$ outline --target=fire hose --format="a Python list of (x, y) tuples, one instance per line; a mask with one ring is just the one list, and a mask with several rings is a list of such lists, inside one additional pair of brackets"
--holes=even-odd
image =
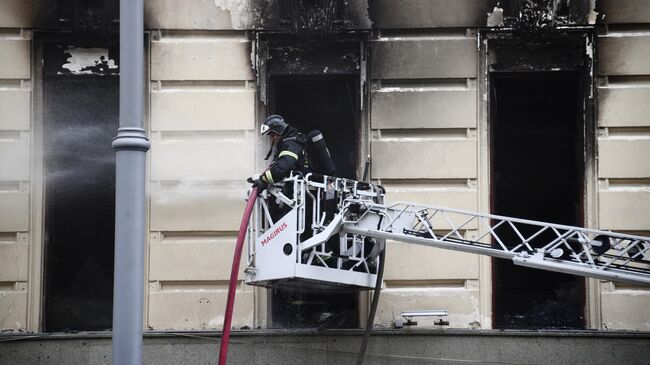
[(249, 221), (257, 195), (258, 187), (253, 187), (250, 193), (248, 200), (240, 226), (235, 248), (229, 286), (221, 340), (219, 359), (219, 365), (226, 365), (229, 342), (231, 325), (236, 291), (237, 281), (244, 241)]
[[(238, 275), (244, 241), (249, 221), (257, 196), (257, 187), (253, 187), (248, 200), (240, 226), (235, 247), (227, 298), (220, 348), (219, 361), (219, 365), (226, 365), (232, 319)], [(376, 313), (384, 268), (385, 250), (381, 250), (378, 275), (370, 312), (365, 329), (360, 351), (357, 360), (358, 365), (362, 364), (368, 344), (370, 333), (372, 329)]]

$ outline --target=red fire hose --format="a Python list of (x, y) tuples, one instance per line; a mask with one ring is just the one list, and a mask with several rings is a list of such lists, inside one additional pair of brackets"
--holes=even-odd
[(240, 263), (244, 240), (249, 220), (257, 195), (257, 187), (253, 187), (248, 200), (243, 217), (241, 222), (234, 253), (228, 292), (227, 301), (222, 332), (219, 360), (219, 365), (226, 365), (231, 325), (233, 312), (239, 267)]

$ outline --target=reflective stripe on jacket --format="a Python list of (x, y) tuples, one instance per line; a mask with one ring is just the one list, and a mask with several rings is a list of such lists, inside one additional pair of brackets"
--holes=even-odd
[(307, 160), (304, 152), (305, 146), (305, 137), (294, 128), (290, 127), (285, 136), (280, 142), (277, 147), (277, 151), (273, 162), (269, 168), (263, 173), (261, 177), (266, 183), (273, 184), (278, 182), (289, 175), (292, 170), (299, 171), (303, 173), (307, 173), (308, 167)]

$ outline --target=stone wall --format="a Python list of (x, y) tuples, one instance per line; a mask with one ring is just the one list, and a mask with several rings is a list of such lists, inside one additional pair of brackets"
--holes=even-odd
[(32, 95), (33, 85), (32, 81), (31, 18), (30, 1), (2, 1), (0, 5), (0, 329), (26, 330), (28, 326), (28, 292), (33, 291), (35, 283), (31, 274), (40, 275), (40, 269), (30, 266), (30, 256), (35, 245), (41, 245), (34, 238), (32, 229), (33, 219), (30, 215), (30, 203), (33, 198), (32, 183)]
[[(598, 6), (605, 15), (605, 29), (598, 38), (598, 161), (599, 229), (636, 233), (646, 236), (650, 235), (650, 161), (647, 157), (650, 153), (650, 66), (650, 2), (638, 0), (618, 1), (600, 0)], [(650, 289), (606, 282), (602, 286), (602, 327), (609, 329), (623, 329), (650, 330), (650, 319), (642, 310), (650, 305)]]
[[(484, 25), (486, 2), (466, 1), (414, 1), (403, 3), (380, 1), (372, 3), (371, 14), (379, 31), (370, 44), (371, 86), (370, 90), (372, 175), (387, 189), (387, 202), (408, 201), (478, 211), (477, 66), (478, 62), (477, 33), (472, 27)], [(448, 309), (450, 328), (489, 328), (491, 323), (481, 323), (479, 283), (479, 256), (389, 241), (387, 245), (385, 288), (381, 294), (377, 322), (387, 326), (400, 316), (400, 311), (439, 309)], [(471, 223), (464, 232), (467, 237), (475, 235), (478, 227)], [(418, 320), (420, 326), (432, 326), (433, 318)]]
[[(151, 45), (150, 135), (152, 143), (150, 155), (150, 224), (148, 326), (157, 329), (192, 329), (221, 327), (235, 239), (241, 218), (247, 186), (244, 179), (254, 173), (255, 133), (255, 100), (254, 75), (251, 63), (251, 44), (245, 31), (198, 31), (157, 29), (153, 31)], [(253, 325), (253, 288), (241, 285), (237, 298), (234, 326)]]

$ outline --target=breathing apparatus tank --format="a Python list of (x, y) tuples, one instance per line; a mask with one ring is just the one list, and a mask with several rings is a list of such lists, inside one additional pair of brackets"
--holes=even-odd
[(317, 173), (330, 176), (334, 176), (336, 172), (335, 165), (323, 136), (320, 130), (313, 130), (307, 134), (307, 150), (312, 170)]

